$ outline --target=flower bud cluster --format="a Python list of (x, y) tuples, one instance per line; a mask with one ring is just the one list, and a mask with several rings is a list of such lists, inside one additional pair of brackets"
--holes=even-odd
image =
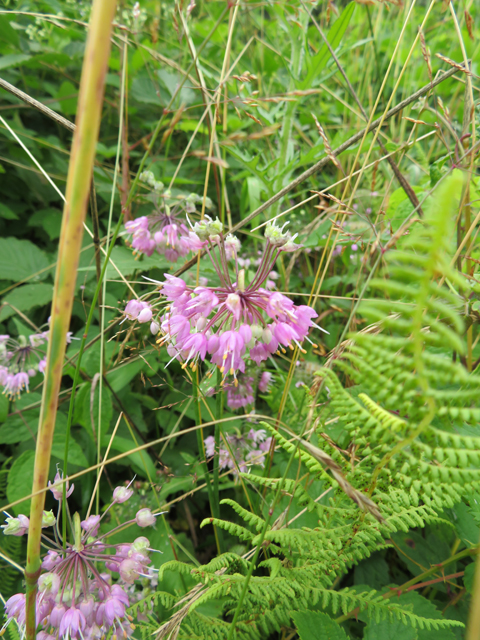
[[(238, 471), (247, 472), (250, 466), (255, 465), (265, 466), (265, 457), (271, 446), (272, 438), (268, 437), (264, 429), (255, 430), (252, 428), (248, 433), (243, 435), (229, 434), (225, 436), (227, 447), (219, 447), (219, 467), (222, 469), (229, 469), (236, 475)], [(214, 456), (215, 452), (215, 440), (213, 436), (208, 436), (204, 441), (206, 454), (209, 458)]]
[[(57, 528), (54, 539), (47, 540), (50, 548), (43, 560), (36, 603), (37, 637), (45, 640), (79, 638), (83, 640), (96, 640), (106, 636), (111, 632), (115, 635), (131, 636), (135, 628), (127, 611), (130, 604), (131, 586), (141, 577), (151, 578), (150, 542), (146, 537), (141, 536), (131, 543), (109, 544), (105, 535), (98, 535), (102, 515), (92, 515), (82, 521), (76, 512), (73, 519), (72, 543), (67, 542), (65, 550), (60, 543), (61, 533)], [(24, 637), (26, 616), (26, 599), (22, 592), (8, 599), (5, 605), (7, 619), (6, 626), (13, 622), (17, 624), (20, 636)], [(28, 531), (29, 522), (27, 516), (21, 515), (16, 518), (8, 517), (3, 529), (5, 534), (22, 535)], [(73, 490), (58, 472), (53, 483), (49, 483), (50, 489), (61, 507), (64, 490), (68, 497)], [(155, 525), (155, 517), (149, 509), (140, 509), (133, 521), (142, 527)], [(117, 487), (114, 491), (112, 504), (124, 502), (130, 498), (133, 492), (129, 487)], [(44, 512), (43, 526), (58, 526), (53, 512)], [(112, 581), (112, 573), (117, 579)], [(115, 528), (108, 535), (115, 533)]]

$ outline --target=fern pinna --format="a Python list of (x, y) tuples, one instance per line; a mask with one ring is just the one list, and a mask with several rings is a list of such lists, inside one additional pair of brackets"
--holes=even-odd
[[(452, 529), (447, 512), (474, 492), (480, 479), (480, 439), (478, 435), (480, 376), (462, 364), (464, 323), (462, 318), (475, 292), (467, 278), (450, 267), (453, 208), (462, 184), (461, 174), (457, 171), (442, 185), (427, 214), (410, 235), (401, 239), (401, 248), (385, 252), (385, 277), (371, 281), (371, 289), (383, 292), (383, 297), (364, 304), (361, 313), (375, 322), (339, 346), (319, 375), (311, 393), (310, 430), (280, 429), (263, 422), (281, 450), (298, 461), (298, 467), (279, 478), (241, 474), (265, 499), (265, 508), (252, 513), (233, 500), (223, 500), (238, 515), (235, 522), (208, 517), (201, 526), (216, 525), (254, 549), (260, 544), (263, 556), (253, 569), (250, 564), (254, 552), (225, 554), (200, 567), (174, 562), (162, 565), (161, 577), (169, 571), (180, 571), (194, 578), (196, 586), (177, 600), (167, 593), (156, 594), (166, 607), (160, 626), (149, 623), (149, 632), (155, 631), (158, 638), (230, 638), (232, 615), (241, 604), (235, 630), (236, 638), (244, 638), (293, 637), (298, 611), (321, 610), (328, 614), (340, 638), (390, 637), (398, 622), (416, 629), (409, 637), (422, 639), (422, 629), (442, 629), (442, 638), (462, 637), (462, 616), (452, 607), (444, 617), (436, 607), (417, 593), (399, 596), (428, 576), (445, 592), (443, 567), (420, 567), (413, 579), (375, 589), (351, 585), (351, 569), (375, 552), (398, 547), (398, 533), (429, 525)], [(316, 514), (317, 526), (295, 528), (295, 516), (289, 520), (291, 505)], [(475, 549), (462, 551), (457, 540), (448, 562), (475, 555)], [(209, 616), (201, 606), (209, 602), (219, 603), (224, 616)], [(280, 488), (282, 503), (273, 505), (269, 496)], [(279, 516), (273, 524), (267, 516), (269, 510)], [(446, 586), (458, 583), (445, 579)]]

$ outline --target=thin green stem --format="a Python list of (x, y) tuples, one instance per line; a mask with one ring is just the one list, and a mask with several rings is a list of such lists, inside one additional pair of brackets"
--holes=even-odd
[(267, 514), (261, 533), (259, 534), (254, 556), (251, 561), (238, 602), (230, 628), (228, 633), (227, 640), (232, 640), (236, 631), (236, 626), (247, 592), (264, 540), (272, 519), (276, 505), (277, 505), (282, 494), (283, 487), (289, 471), (295, 457), (301, 440), (305, 432), (305, 424), (301, 433), (291, 454), (284, 472), (279, 482), (272, 502)]
[[(213, 488), (210, 478), (206, 457), (203, 434), (201, 410), (201, 403), (200, 392), (198, 382), (198, 369), (192, 376), (192, 381), (194, 404), (196, 415), (197, 428), (196, 432), (200, 466), (204, 476), (210, 507), (211, 513), (214, 518), (219, 518), (219, 502), (215, 500)], [(215, 538), (217, 545), (218, 553), (222, 553), (222, 546), (218, 528), (214, 527)]]

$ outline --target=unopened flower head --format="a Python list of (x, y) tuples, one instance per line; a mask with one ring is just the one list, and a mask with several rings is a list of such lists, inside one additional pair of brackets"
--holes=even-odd
[(284, 230), (288, 223), (287, 221), (282, 227), (277, 226), (276, 222), (272, 221), (266, 225), (265, 236), (271, 244), (277, 247), (281, 247), (285, 251), (290, 252), (299, 249), (302, 245), (293, 243), (298, 234), (292, 236), (289, 232)]
[(133, 490), (128, 487), (119, 486), (114, 489), (113, 494), (113, 498), (114, 502), (119, 503), (123, 503), (127, 501), (133, 494)]
[[(48, 640), (59, 638), (69, 640), (73, 638), (97, 640), (112, 633), (118, 637), (119, 633), (125, 638), (133, 634), (134, 627), (126, 612), (130, 605), (131, 591), (130, 587), (139, 577), (151, 580), (152, 572), (149, 568), (150, 544), (148, 538), (141, 536), (132, 543), (110, 544), (105, 535), (98, 535), (102, 515), (91, 515), (81, 522), (78, 512), (73, 515), (71, 536), (67, 537), (66, 549), (60, 544), (62, 539), (54, 514), (50, 512), (44, 512), (44, 521), (56, 527), (54, 538), (47, 538), (43, 533), (42, 538), (50, 548), (42, 563), (42, 571), (38, 583), (39, 589), (36, 599), (37, 638)], [(25, 636), (25, 594), (16, 594), (7, 600), (5, 607), (7, 619), (6, 625), (16, 622), (21, 637)], [(29, 524), (27, 516), (21, 515), (16, 518), (8, 517), (3, 529), (6, 535), (21, 535), (27, 532)], [(136, 520), (140, 519), (143, 527), (156, 522), (149, 509), (141, 509), (137, 514)], [(117, 500), (112, 503), (124, 501), (128, 488), (117, 487), (126, 491), (116, 491)], [(54, 483), (50, 485), (55, 495), (61, 476), (57, 473)], [(116, 578), (115, 583), (107, 572), (111, 572)], [(116, 528), (123, 528), (127, 521)], [(116, 533), (114, 528), (108, 534)], [(73, 490), (73, 485), (67, 494)]]
[(24, 515), (20, 514), (20, 516), (15, 518), (13, 517), (7, 516), (6, 523), (2, 525), (4, 535), (22, 536), (28, 531), (29, 527), (29, 518)]

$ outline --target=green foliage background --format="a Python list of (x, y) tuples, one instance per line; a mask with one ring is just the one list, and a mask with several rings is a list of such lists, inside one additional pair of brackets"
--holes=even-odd
[[(167, 511), (150, 537), (159, 573), (158, 587), (132, 608), (148, 613), (138, 625), (137, 637), (231, 638), (234, 617), (237, 638), (448, 640), (464, 638), (480, 529), (479, 491), (479, 250), (475, 231), (455, 255), (478, 211), (478, 177), (464, 151), (478, 139), (478, 27), (468, 23), (476, 8), (467, 2), (455, 5), (458, 29), (446, 5), (328, 2), (241, 2), (233, 23), (234, 8), (221, 1), (180, 2), (145, 0), (136, 19), (130, 2), (119, 3), (94, 175), (94, 193), (77, 280), (77, 289), (51, 463), (51, 478), (63, 463), (68, 407), (77, 356), (99, 271), (93, 236), (106, 243), (122, 100), (126, 122), (121, 132), (118, 186), (113, 195), (113, 224), (121, 217), (147, 215), (153, 207), (142, 190), (126, 214), (124, 200), (154, 128), (181, 83), (147, 167), (176, 195), (203, 194), (213, 125), (216, 134), (207, 193), (227, 226), (238, 222), (366, 124), (315, 23), (325, 31), (368, 116), (376, 117), (429, 82), (431, 72), (450, 68), (436, 53), (462, 64), (465, 54), (472, 62), (472, 104), (462, 71), (384, 124), (380, 137), (422, 205), (416, 212), (370, 134), (240, 230), (244, 256), (254, 260), (262, 246), (261, 222), (297, 205), (286, 217), (306, 250), (278, 260), (278, 287), (300, 303), (312, 299), (326, 334), (315, 335), (316, 347), (291, 357), (288, 353), (267, 364), (277, 380), (268, 394), (257, 394), (255, 411), (278, 445), (272, 459), (240, 476), (220, 474), (218, 513), (211, 513), (195, 431), (177, 434), (199, 424), (191, 384), (176, 361), (165, 369), (170, 357), (140, 325), (118, 324), (132, 288), (138, 295), (149, 289), (142, 275), (159, 280), (176, 269), (161, 256), (137, 259), (120, 238), (107, 271), (105, 294), (89, 332), (76, 399), (68, 458), (69, 475), (97, 464), (98, 432), (100, 452), (125, 456), (108, 465), (99, 490), (99, 508), (108, 503), (112, 487), (136, 476), (136, 498), (116, 510), (115, 519), (128, 519), (141, 505)], [(47, 324), (61, 220), (62, 199), (0, 120), (0, 334), (29, 335)], [(90, 2), (9, 1), (0, 12), (0, 78), (74, 122)], [(0, 498), (3, 505), (25, 497), (11, 512), (27, 513), (43, 377), (32, 380), (32, 391), (13, 402), (0, 395)], [(0, 113), (60, 191), (64, 191), (72, 132), (2, 88)], [(4, 599), (22, 588), (23, 539), (3, 537), (0, 541)], [(219, 418), (217, 399), (202, 398), (202, 422), (220, 420), (223, 436), (249, 430), (250, 421), (225, 407)], [(72, 505), (82, 513), (87, 508), (97, 476), (90, 471), (77, 480)], [(233, 34), (227, 70), (235, 62), (219, 97), (218, 114), (204, 117), (205, 105), (224, 78), (223, 70), (230, 30)], [(133, 527), (120, 534), (127, 541), (139, 535)], [(202, 263), (202, 276), (213, 277), (212, 269)], [(417, 30), (428, 12), (421, 42)], [(132, 449), (156, 441), (141, 452)], [(194, 282), (194, 268), (184, 276)]]

